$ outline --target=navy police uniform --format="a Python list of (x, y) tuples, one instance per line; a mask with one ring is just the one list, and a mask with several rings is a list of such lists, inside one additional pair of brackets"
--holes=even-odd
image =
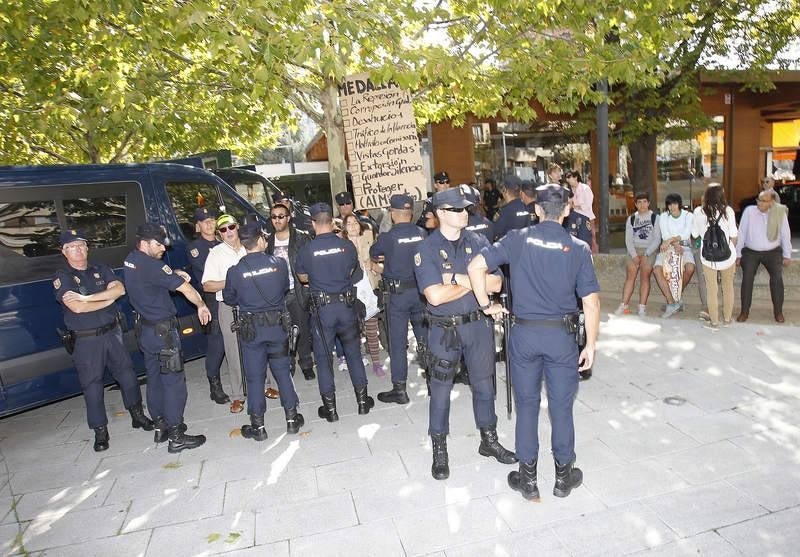
[[(268, 363), (278, 384), (281, 403), (284, 409), (297, 408), (298, 399), (290, 373), (288, 328), (281, 318), (286, 311), (286, 296), (289, 290), (289, 278), (287, 264), (282, 258), (260, 252), (249, 252), (235, 265), (228, 269), (222, 294), (225, 304), (239, 307), (240, 322), (249, 323), (250, 336), (240, 329), (244, 370), (247, 381), (248, 414), (263, 417), (266, 410), (264, 387)], [(260, 234), (260, 225), (240, 228), (240, 238), (247, 239), (251, 233), (248, 228), (255, 228)]]
[[(407, 344), (409, 320), (419, 347), (427, 342), (427, 332), (424, 321), (424, 303), (417, 288), (413, 263), (415, 254), (427, 234), (425, 230), (410, 222), (395, 223), (390, 230), (380, 235), (376, 243), (370, 247), (370, 257), (377, 260), (380, 256), (384, 256), (384, 270), (382, 276), (382, 287), (384, 294), (389, 300), (385, 303), (389, 333), (389, 347), (391, 363), (391, 378), (393, 384), (406, 383), (408, 372)], [(410, 196), (397, 194), (391, 197), (390, 206), (394, 209), (413, 210), (413, 200)]]
[[(137, 327), (139, 331), (139, 346), (144, 356), (147, 378), (147, 406), (154, 417), (164, 417), (167, 427), (172, 428), (182, 424), (187, 392), (183, 363), (183, 357), (176, 316), (177, 312), (169, 293), (184, 284), (184, 279), (174, 273), (168, 264), (135, 248), (124, 260), (125, 282), (130, 302), (139, 315)], [(140, 238), (153, 239), (163, 244), (167, 241), (163, 229), (159, 232), (150, 229), (159, 227), (151, 223), (140, 227)]]
[(467, 199), (474, 205), (468, 209), (469, 211), (468, 223), (465, 230), (477, 233), (485, 237), (490, 243), (494, 241), (495, 234), (494, 225), (492, 221), (476, 212), (475, 209), (480, 199), (480, 192), (475, 188), (467, 186), (469, 190), (467, 194)]
[[(218, 320), (218, 304), (215, 293), (203, 291), (201, 281), (205, 265), (210, 249), (219, 244), (218, 240), (207, 240), (200, 236), (187, 245), (187, 256), (190, 266), (190, 275), (192, 279), (192, 285), (198, 290), (209, 309), (213, 319), (205, 328), (207, 343), (205, 366), (208, 379), (219, 378), (221, 365), (225, 356), (223, 339)], [(196, 210), (195, 219), (196, 224), (206, 219), (216, 219), (218, 215), (212, 210), (204, 207)]]
[[(493, 379), (494, 369), (494, 347), (493, 326), (478, 308), (477, 302), (473, 293), (468, 293), (458, 299), (435, 306), (428, 303), (429, 325), (428, 339), (430, 386), (429, 435), (449, 434), (450, 394), (459, 363), (463, 355), (470, 375), (473, 401), (473, 411), (476, 424), (481, 428), (492, 428), (496, 426)], [(466, 274), (469, 262), (489, 243), (484, 237), (473, 232), (462, 231), (457, 241), (447, 240), (437, 228), (420, 246), (414, 260), (414, 269), (420, 294), (430, 286), (443, 283), (443, 274)], [(450, 204), (455, 207), (467, 205), (464, 192), (461, 188), (453, 188), (434, 195), (434, 205)]]
[[(93, 429), (104, 427), (108, 422), (104, 402), (104, 372), (107, 367), (119, 385), (124, 405), (129, 410), (137, 406), (141, 410), (141, 392), (128, 350), (124, 346), (121, 329), (117, 321), (118, 307), (116, 302), (98, 310), (80, 313), (73, 312), (63, 301), (63, 296), (71, 290), (86, 296), (105, 291), (112, 282), (122, 282), (106, 264), (89, 264), (85, 270), (77, 269), (68, 264), (56, 272), (53, 282), (56, 298), (63, 306), (64, 324), (74, 339), (73, 359), (86, 405), (88, 426)], [(74, 231), (66, 231), (61, 234), (61, 244), (86, 240)], [(152, 431), (152, 422), (148, 427)]]
[[(500, 208), (494, 227), (494, 240), (496, 241), (506, 235), (508, 231), (523, 228), (529, 226), (531, 222), (531, 216), (530, 209), (522, 200), (517, 197)], [(519, 192), (523, 185), (522, 179), (515, 175), (511, 174), (504, 177), (503, 184), (504, 189), (517, 193)]]
[[(578, 387), (577, 363), (579, 354), (574, 334), (568, 332), (564, 324), (564, 316), (577, 313), (576, 292), (580, 298), (600, 290), (592, 264), (591, 251), (585, 243), (572, 237), (557, 221), (545, 221), (535, 226), (510, 232), (502, 239), (482, 251), (489, 270), (505, 264), (510, 265), (513, 323), (510, 334), (511, 377), (517, 406), (516, 435), (516, 452), (522, 462), (535, 461), (538, 456), (538, 418), (543, 376), (547, 384), (548, 405), (552, 427), (552, 448), (556, 461), (564, 465), (575, 461), (574, 442), (573, 403)], [(541, 186), (536, 202), (543, 196), (554, 195), (566, 202), (566, 192), (549, 193), (552, 189), (564, 190), (559, 186)]]
[[(337, 337), (341, 340), (352, 383), (357, 395), (361, 390), (366, 398), (367, 379), (360, 351), (359, 317), (356, 312), (355, 285), (363, 275), (355, 247), (351, 241), (338, 237), (334, 232), (325, 232), (318, 235), (304, 246), (296, 257), (296, 273), (308, 276), (311, 298), (313, 344), (319, 388), (325, 405), (319, 410), (320, 416), (333, 421), (339, 417), (335, 413), (335, 386), (333, 372), (331, 368), (331, 352)], [(322, 214), (332, 215), (331, 207), (324, 203), (318, 203), (311, 207), (312, 218)]]
[(564, 219), (563, 226), (571, 235), (585, 242), (590, 246), (592, 245), (592, 225), (588, 217), (576, 211), (572, 210), (566, 218)]

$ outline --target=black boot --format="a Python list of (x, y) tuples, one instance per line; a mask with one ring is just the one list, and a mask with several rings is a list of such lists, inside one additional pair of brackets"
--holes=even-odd
[(358, 415), (364, 415), (368, 414), (371, 408), (373, 408), (375, 403), (373, 397), (368, 396), (367, 389), (366, 385), (359, 388), (355, 388), (354, 390), (358, 407)]
[(585, 370), (579, 372), (579, 381), (584, 381), (589, 380), (592, 376), (592, 368)]
[(336, 407), (336, 400), (335, 393), (330, 395), (321, 395), (323, 405), (318, 408), (318, 415), (320, 418), (324, 418), (329, 422), (334, 422), (339, 420), (339, 418)]
[(447, 449), (446, 434), (434, 434), (431, 436), (432, 440), (432, 455), (433, 459), (431, 471), (434, 479), (439, 480), (447, 479), (449, 475), (448, 454)]
[(220, 376), (208, 378), (210, 389), (210, 399), (214, 401), (217, 404), (225, 404), (230, 403), (230, 398), (224, 391), (221, 383)]
[(309, 367), (311, 368), (302, 368), (301, 370), (303, 374), (305, 380), (312, 380), (316, 378), (315, 371), (314, 373), (313, 367)]
[(553, 490), (553, 494), (558, 497), (567, 497), (570, 493), (572, 489), (579, 487), (582, 483), (583, 476), (581, 469), (575, 468), (573, 462), (561, 466), (556, 460), (555, 462), (556, 477)]
[(479, 454), (483, 456), (493, 457), (499, 462), (505, 464), (512, 464), (517, 462), (518, 460), (514, 452), (505, 449), (499, 442), (496, 427), (480, 428), (481, 442), (479, 448)]
[(397, 383), (393, 383), (393, 387), (390, 391), (379, 393), (377, 396), (378, 400), (384, 403), (390, 403), (405, 404), (409, 402), (409, 398), (407, 394), (405, 380)]
[(519, 471), (513, 471), (508, 474), (508, 485), (513, 489), (520, 492), (525, 499), (530, 500), (538, 500), (540, 496), (537, 484), (537, 459), (529, 462), (520, 461)]
[[(156, 417), (154, 420), (154, 443), (162, 443), (167, 441), (169, 437), (168, 427), (166, 421), (163, 417)], [(185, 423), (181, 423), (179, 426), (181, 433), (185, 433), (187, 431), (187, 427)]]
[(110, 437), (108, 431), (107, 426), (102, 426), (94, 428), (95, 436), (95, 440), (93, 448), (95, 452), (101, 452), (107, 450), (109, 447), (109, 439)]
[(287, 428), (287, 433), (294, 434), (298, 433), (304, 424), (304, 419), (303, 415), (298, 413), (296, 407), (292, 408), (284, 409), (286, 418)]
[(185, 434), (186, 428), (185, 424), (181, 423), (168, 429), (169, 435), (168, 453), (177, 453), (187, 449), (194, 449), (204, 444), (206, 440), (205, 435), (189, 435)]
[(152, 431), (154, 428), (154, 423), (151, 419), (147, 417), (143, 410), (142, 403), (138, 402), (128, 409), (132, 419), (132, 428), (140, 428), (146, 431)]
[(241, 427), (241, 433), (244, 438), (253, 439), (256, 441), (265, 441), (268, 437), (264, 424), (264, 416), (250, 415), (251, 425), (245, 425)]

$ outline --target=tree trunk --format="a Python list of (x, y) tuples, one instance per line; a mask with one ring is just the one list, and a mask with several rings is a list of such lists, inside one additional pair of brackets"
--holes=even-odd
[(654, 134), (648, 134), (640, 137), (634, 141), (628, 143), (628, 149), (631, 155), (632, 165), (630, 176), (634, 190), (634, 194), (642, 192), (648, 193), (652, 207), (658, 206), (655, 196), (657, 192), (656, 187), (657, 176), (656, 157), (657, 136)]
[(327, 78), (322, 91), (321, 102), (324, 114), (324, 128), (327, 143), (331, 198), (332, 204), (337, 193), (346, 191), (346, 179), (347, 165), (345, 156), (346, 150), (342, 119), (338, 101), (338, 83)]

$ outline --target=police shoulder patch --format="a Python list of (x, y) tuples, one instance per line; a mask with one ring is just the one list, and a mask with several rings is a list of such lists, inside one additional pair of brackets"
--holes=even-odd
[(416, 253), (414, 257), (414, 260), (415, 266), (420, 266), (421, 264), (421, 255), (420, 253)]
[(93, 274), (94, 278), (98, 279), (100, 278), (100, 274), (96, 272), (94, 273)]
[(197, 258), (199, 255), (199, 250), (196, 248), (192, 248), (194, 249), (190, 250), (190, 254), (193, 258)]
[(162, 268), (162, 270), (164, 273), (169, 275), (173, 273), (172, 268), (171, 270), (170, 266), (165, 264)]
[(471, 254), (472, 252), (472, 248), (470, 246), (466, 246), (465, 250), (466, 254)]
[(53, 285), (55, 289), (59, 289), (61, 287), (61, 283), (60, 278), (56, 278), (53, 282)]

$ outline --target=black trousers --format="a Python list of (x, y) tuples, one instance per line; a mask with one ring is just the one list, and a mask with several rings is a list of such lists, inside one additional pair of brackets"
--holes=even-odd
[[(310, 317), (309, 311), (303, 310), (299, 299), (294, 291), (287, 294), (286, 303), (294, 324), (298, 325), (297, 355), (301, 369), (309, 370), (313, 368), (314, 362), (312, 355), (312, 340), (309, 321)], [(290, 368), (294, 369), (294, 360), (292, 359)]]
[(759, 265), (763, 264), (769, 275), (769, 285), (774, 315), (782, 313), (784, 298), (784, 287), (782, 275), (783, 267), (782, 249), (779, 247), (769, 251), (757, 251), (746, 248), (742, 249), (741, 266), (743, 274), (741, 288), (741, 307), (743, 312), (749, 312), (751, 304), (754, 280)]

